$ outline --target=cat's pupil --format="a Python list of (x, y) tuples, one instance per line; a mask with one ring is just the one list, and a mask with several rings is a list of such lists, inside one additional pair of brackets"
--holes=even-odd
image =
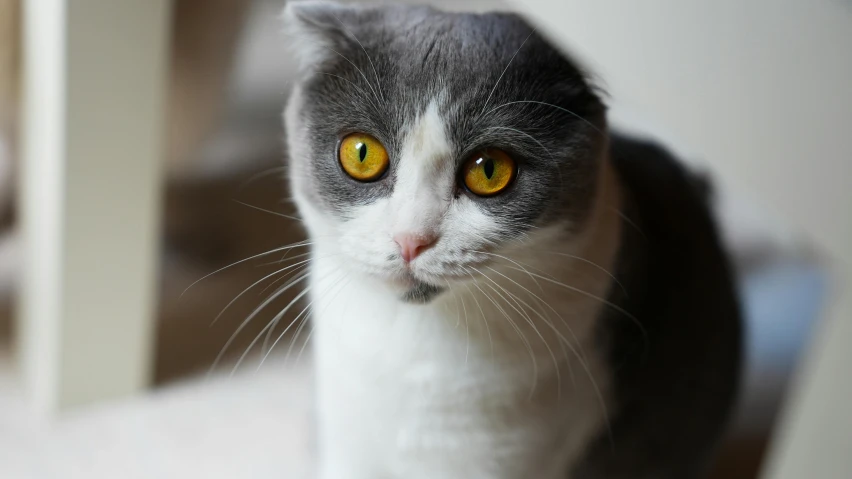
[(483, 169), (487, 179), (492, 179), (494, 173), (495, 167), (493, 159), (488, 159), (485, 163), (483, 167)]
[(364, 143), (360, 143), (357, 147), (359, 151), (359, 157), (360, 163), (364, 161), (367, 155), (367, 145)]

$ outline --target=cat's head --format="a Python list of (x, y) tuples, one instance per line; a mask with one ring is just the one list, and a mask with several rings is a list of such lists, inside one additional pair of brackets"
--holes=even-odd
[(497, 259), (519, 248), (536, 248), (537, 238), (569, 240), (583, 228), (594, 202), (600, 166), (606, 145), (605, 107), (580, 70), (518, 16), (511, 14), (451, 14), (424, 7), (353, 7), (324, 2), (291, 2), (284, 13), (294, 49), (301, 59), (301, 73), (286, 114), (292, 192), (314, 241), (330, 247), (350, 268), (381, 280), (407, 302), (427, 302), (448, 286), (468, 280)]

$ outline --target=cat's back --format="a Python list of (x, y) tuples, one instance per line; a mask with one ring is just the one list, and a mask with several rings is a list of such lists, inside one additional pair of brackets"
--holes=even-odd
[(731, 268), (719, 236), (709, 204), (707, 183), (687, 170), (676, 158), (654, 143), (615, 135), (611, 143), (612, 160), (626, 193), (624, 204), (615, 213), (623, 216), (622, 244), (616, 274), (624, 288), (613, 288), (609, 299), (627, 310), (639, 323), (614, 310), (607, 310), (599, 324), (599, 340), (609, 351), (615, 396), (611, 435), (604, 433), (578, 469), (578, 478), (699, 478), (709, 462), (726, 424), (737, 391), (741, 351), (741, 316)]

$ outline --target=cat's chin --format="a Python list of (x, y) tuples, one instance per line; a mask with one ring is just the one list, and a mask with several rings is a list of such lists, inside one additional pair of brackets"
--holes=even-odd
[(421, 304), (426, 304), (430, 302), (443, 292), (444, 288), (420, 281), (416, 281), (413, 286), (404, 292), (400, 297), (401, 300), (408, 303)]
[(400, 278), (395, 278), (388, 282), (397, 293), (400, 300), (407, 303), (418, 304), (426, 304), (430, 302), (442, 293), (444, 288), (422, 281), (410, 275)]

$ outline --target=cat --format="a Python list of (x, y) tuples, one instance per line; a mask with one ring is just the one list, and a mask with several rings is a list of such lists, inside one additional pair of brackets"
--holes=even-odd
[(737, 393), (741, 351), (740, 309), (730, 267), (708, 206), (707, 187), (660, 146), (609, 131), (602, 95), (579, 66), (556, 49), (521, 17), (510, 13), (461, 14), (410, 6), (359, 6), (289, 1), (284, 14), (292, 50), (300, 58), (300, 73), (285, 110), (290, 189), (311, 242), (308, 289), (312, 314), (317, 398), (319, 479), (619, 479), (700, 477), (710, 463)]

